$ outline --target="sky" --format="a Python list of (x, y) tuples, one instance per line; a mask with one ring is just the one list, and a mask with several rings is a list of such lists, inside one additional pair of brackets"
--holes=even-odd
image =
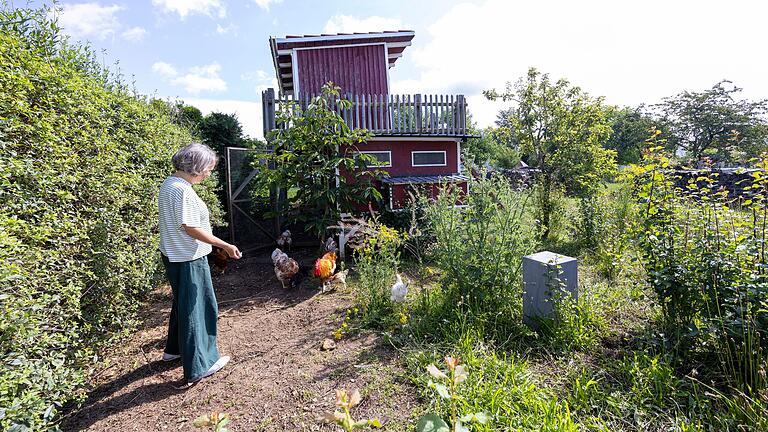
[[(497, 112), (508, 104), (485, 100), (481, 91), (488, 89), (504, 90), (506, 83), (516, 81), (532, 66), (556, 79), (565, 78), (593, 96), (604, 96), (606, 103), (622, 106), (657, 103), (683, 91), (704, 91), (725, 78), (744, 90), (741, 97), (754, 100), (768, 99), (768, 24), (768, 1), (718, 1), (649, 0), (641, 1), (544, 0), (532, 1), (494, 0), (461, 1), (457, 0), (319, 1), (297, 0), (118, 0), (59, 1), (58, 23), (72, 39), (90, 43), (106, 64), (112, 64), (143, 94), (170, 100), (180, 99), (208, 113), (214, 111), (236, 114), (248, 136), (261, 138), (261, 90), (277, 86), (268, 40), (272, 36), (399, 30), (415, 30), (415, 39), (389, 73), (392, 94), (465, 94), (474, 119), (481, 128), (493, 125)], [(24, 6), (28, 2), (14, 1), (15, 6)]]

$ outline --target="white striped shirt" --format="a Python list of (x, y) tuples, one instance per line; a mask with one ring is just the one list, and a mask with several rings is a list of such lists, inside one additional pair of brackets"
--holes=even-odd
[(178, 262), (191, 261), (209, 254), (212, 250), (211, 245), (195, 239), (187, 234), (182, 225), (201, 228), (210, 233), (211, 229), (208, 208), (195, 192), (190, 183), (180, 177), (170, 176), (161, 185), (158, 198), (160, 241), (160, 251), (172, 262)]

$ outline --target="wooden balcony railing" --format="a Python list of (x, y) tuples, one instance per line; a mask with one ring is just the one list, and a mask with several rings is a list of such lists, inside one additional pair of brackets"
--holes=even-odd
[[(351, 101), (352, 105), (349, 109), (341, 109), (337, 104), (332, 104), (331, 108), (340, 115), (351, 129), (366, 129), (378, 136), (442, 136), (461, 137), (468, 136), (466, 120), (466, 101), (463, 95), (380, 95), (347, 94), (341, 97)], [(303, 95), (297, 99), (290, 97), (276, 97), (273, 88), (262, 92), (263, 122), (265, 137), (272, 129), (288, 127), (277, 123), (276, 114), (284, 104), (294, 104), (306, 109), (313, 96)]]

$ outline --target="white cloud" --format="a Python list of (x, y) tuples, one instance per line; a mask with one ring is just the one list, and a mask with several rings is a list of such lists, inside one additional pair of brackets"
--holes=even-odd
[(371, 16), (363, 18), (359, 18), (347, 15), (334, 15), (326, 23), (322, 33), (343, 33), (364, 32), (387, 31), (405, 29), (401, 20), (396, 18), (388, 18), (376, 16)]
[(535, 67), (555, 79), (564, 77), (594, 96), (605, 95), (608, 103), (626, 105), (658, 102), (661, 98), (687, 90), (704, 90), (725, 77), (744, 89), (743, 96), (754, 99), (768, 98), (768, 83), (762, 75), (768, 67), (768, 57), (755, 55), (759, 42), (765, 40), (765, 30), (761, 21), (768, 13), (768, 3), (733, 1), (727, 8), (715, 1), (677, 2), (650, 0), (643, 2), (586, 1), (553, 0), (536, 2), (511, 2), (504, 0), (487, 0), (478, 4), (463, 3), (455, 6), (432, 24), (425, 33), (418, 33), (401, 61), (413, 62), (418, 70), (417, 75), (398, 77), (399, 64), (391, 70), (393, 92), (460, 93), (467, 95), (470, 110), (482, 126), (491, 125), (501, 104), (488, 102), (480, 95), (483, 89), (503, 89), (506, 81), (515, 81), (524, 75), (529, 67)]
[(255, 3), (261, 8), (268, 11), (270, 6), (270, 4), (277, 4), (282, 2), (282, 0), (251, 0)]
[(214, 112), (218, 112), (236, 115), (243, 129), (244, 134), (256, 138), (263, 139), (262, 118), (262, 106), (260, 102), (236, 100), (219, 100), (195, 98), (182, 98), (185, 103), (197, 107), (205, 115)]
[(175, 68), (170, 64), (163, 62), (157, 62), (152, 65), (152, 71), (161, 75), (166, 78), (172, 78), (177, 76), (177, 72)]
[(222, 18), (226, 17), (226, 9), (221, 0), (152, 0), (153, 6), (160, 7), (165, 12), (177, 13), (183, 19), (192, 14), (200, 14), (215, 17)]
[(241, 79), (245, 81), (252, 81), (256, 83), (254, 89), (257, 94), (261, 96), (261, 92), (269, 88), (277, 88), (277, 80), (274, 74), (269, 73), (262, 70), (257, 70), (254, 72), (248, 72), (241, 75)]
[(173, 65), (163, 62), (155, 62), (152, 67), (153, 72), (159, 74), (172, 85), (177, 86), (182, 86), (190, 94), (196, 95), (202, 92), (221, 92), (227, 90), (227, 84), (219, 75), (221, 68), (219, 64), (215, 62), (208, 65), (192, 67), (186, 74), (180, 76)]
[(229, 25), (225, 27), (224, 27), (219, 24), (217, 24), (216, 33), (222, 35), (230, 33), (237, 34), (238, 26), (233, 23)]
[(101, 40), (114, 35), (120, 28), (120, 24), (115, 14), (125, 8), (117, 5), (107, 6), (102, 6), (94, 2), (92, 3), (68, 4), (63, 5), (61, 13), (58, 22), (64, 32), (76, 38), (95, 38)]
[(121, 34), (122, 37), (127, 40), (133, 42), (137, 42), (142, 41), (145, 37), (147, 33), (146, 29), (139, 27), (132, 27)]

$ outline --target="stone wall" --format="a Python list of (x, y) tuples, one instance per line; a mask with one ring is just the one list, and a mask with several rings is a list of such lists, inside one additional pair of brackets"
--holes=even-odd
[(672, 170), (668, 173), (675, 177), (674, 184), (684, 189), (689, 185), (691, 181), (696, 182), (700, 188), (707, 186), (707, 181), (703, 179), (696, 180), (701, 177), (706, 177), (712, 174), (716, 174), (715, 179), (715, 183), (710, 187), (714, 192), (723, 188), (729, 191), (729, 198), (733, 198), (739, 196), (748, 197), (752, 195), (750, 191), (745, 191), (744, 188), (752, 184), (752, 173), (760, 170), (756, 169), (734, 168), (721, 168), (719, 169)]

